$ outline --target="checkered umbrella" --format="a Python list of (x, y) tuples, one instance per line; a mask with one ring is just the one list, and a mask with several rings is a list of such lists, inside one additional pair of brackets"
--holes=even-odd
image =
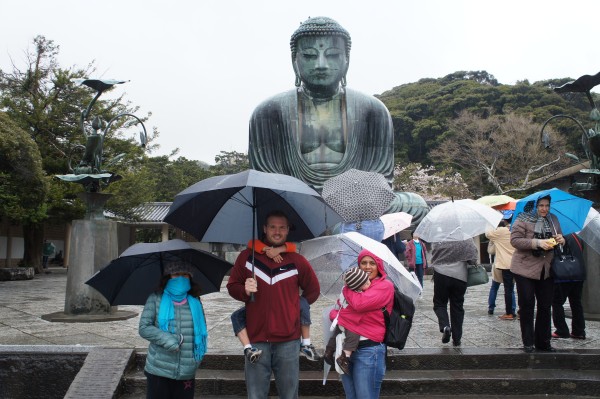
[(382, 174), (371, 172), (367, 172), (354, 169), (351, 169), (339, 175), (325, 181), (322, 192), (323, 199), (343, 218), (345, 222), (352, 222), (376, 219), (383, 215), (395, 196), (388, 182)]

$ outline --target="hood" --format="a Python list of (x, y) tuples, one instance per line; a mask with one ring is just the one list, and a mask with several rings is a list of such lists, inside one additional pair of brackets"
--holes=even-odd
[(386, 279), (387, 275), (384, 269), (383, 261), (376, 255), (370, 251), (366, 249), (364, 249), (359, 253), (358, 258), (358, 265), (365, 256), (369, 256), (374, 259), (377, 265), (379, 273), (382, 277)]

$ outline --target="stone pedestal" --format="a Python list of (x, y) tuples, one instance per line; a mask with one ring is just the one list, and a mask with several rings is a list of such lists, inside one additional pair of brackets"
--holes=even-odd
[(71, 315), (90, 314), (107, 314), (116, 311), (116, 307), (112, 307), (106, 299), (93, 288), (85, 284), (90, 277), (118, 256), (117, 223), (113, 221), (93, 219), (89, 220), (77, 220), (73, 222), (71, 237), (70, 254), (70, 266), (68, 270), (66, 296), (64, 312)]
[(600, 269), (598, 266), (600, 263), (600, 255), (587, 247), (584, 250), (584, 256), (585, 260), (587, 277), (584, 285), (582, 299), (582, 303), (586, 320), (600, 320), (600, 301), (598, 301), (598, 292), (600, 292)]

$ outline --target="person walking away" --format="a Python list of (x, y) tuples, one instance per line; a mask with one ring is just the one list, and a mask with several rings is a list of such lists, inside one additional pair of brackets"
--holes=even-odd
[[(464, 297), (467, 287), (467, 265), (476, 265), (478, 252), (472, 238), (463, 241), (432, 243), (432, 255), (431, 264), (434, 269), (433, 280), (434, 284), (433, 309), (438, 319), (439, 329), (442, 334), (442, 343), (448, 343), (452, 337), (454, 346), (461, 346), (462, 328), (464, 317)], [(448, 315), (448, 303), (450, 303), (450, 319)]]
[[(584, 313), (582, 303), (582, 296), (583, 286), (586, 276), (586, 272), (583, 253), (584, 246), (582, 240), (574, 233), (565, 236), (566, 244), (564, 248), (565, 253), (568, 257), (573, 256), (578, 260), (577, 264), (579, 265), (577, 278), (573, 280), (555, 280), (553, 301), (552, 302), (552, 317), (555, 330), (552, 334), (552, 338), (563, 338), (586, 339)], [(569, 334), (569, 329), (565, 319), (564, 304), (568, 298), (572, 316), (571, 331)]]
[[(247, 248), (240, 253), (231, 272), (227, 286), (229, 294), (234, 298), (245, 303), (246, 313), (246, 327), (249, 339), (257, 349), (262, 351), (262, 356), (254, 364), (245, 358), (245, 373), (248, 398), (255, 399), (267, 399), (269, 392), (271, 373), (275, 378), (275, 382), (279, 397), (285, 399), (298, 398), (299, 376), (300, 320), (299, 289), (303, 290), (301, 295), (311, 304), (317, 300), (320, 292), (319, 282), (309, 262), (300, 254), (293, 252), (280, 253), (283, 259), (282, 263), (277, 263), (265, 254), (258, 252), (254, 254), (254, 266), (252, 262), (252, 250)], [(289, 221), (286, 215), (279, 211), (273, 211), (267, 215), (263, 228), (265, 245), (278, 247), (286, 242), (289, 231)], [(254, 301), (249, 300), (254, 293)]]
[(150, 342), (148, 350), (144, 372), (147, 378), (147, 399), (177, 398), (186, 399), (194, 398), (195, 382), (195, 374), (207, 349), (207, 329), (204, 311), (199, 297), (201, 288), (192, 280), (192, 265), (182, 261), (167, 263), (157, 291), (149, 296), (141, 315), (139, 325), (139, 335)]
[[(523, 345), (525, 353), (531, 353), (535, 350), (554, 353), (555, 349), (551, 345), (551, 306), (553, 297), (554, 283), (550, 270), (555, 245), (565, 245), (565, 240), (557, 217), (550, 212), (551, 196), (545, 196), (528, 202), (513, 224), (511, 234), (511, 244), (515, 249), (511, 263), (511, 270), (514, 275), (518, 293), (518, 302), (520, 313), (520, 325)], [(537, 311), (534, 324), (534, 312), (537, 304)]]
[[(515, 300), (513, 275), (510, 269), (512, 257), (515, 250), (510, 243), (510, 239), (509, 220), (503, 219), (495, 230), (486, 232), (485, 234), (495, 248), (495, 253), (494, 268), (500, 271), (502, 276), (502, 282), (504, 285), (505, 314), (498, 317), (503, 320), (514, 320), (517, 318), (516, 311), (516, 305)], [(491, 299), (494, 282), (490, 291), (489, 309), (492, 313), (495, 306), (495, 294), (493, 304)], [(496, 293), (498, 288), (496, 287)]]
[(428, 267), (427, 263), (426, 254), (427, 250), (424, 242), (422, 242), (417, 234), (411, 233), (412, 239), (407, 242), (406, 246), (405, 255), (409, 268), (414, 271), (417, 276), (418, 280), (423, 288), (423, 282), (424, 270)]
[(358, 293), (345, 286), (341, 289), (348, 305), (338, 311), (334, 309), (330, 314), (331, 321), (337, 316), (339, 324), (353, 331), (361, 336), (357, 348), (349, 359), (349, 372), (342, 375), (342, 381), (345, 393), (346, 399), (374, 399), (379, 398), (381, 386), (386, 370), (386, 360), (387, 348), (384, 342), (386, 326), (382, 308), (393, 309), (394, 285), (387, 277), (382, 260), (370, 251), (363, 249), (358, 256), (358, 264), (360, 269), (368, 273), (371, 284), (368, 290)]

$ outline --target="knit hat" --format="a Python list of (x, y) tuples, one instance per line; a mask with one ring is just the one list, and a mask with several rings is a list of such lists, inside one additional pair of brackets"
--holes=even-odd
[(369, 279), (369, 274), (358, 267), (352, 267), (345, 272), (344, 276), (344, 280), (347, 287), (352, 290), (355, 291), (359, 290)]
[(177, 273), (187, 273), (191, 276), (193, 276), (193, 266), (189, 262), (183, 261), (170, 261), (164, 266), (163, 275), (164, 276)]

